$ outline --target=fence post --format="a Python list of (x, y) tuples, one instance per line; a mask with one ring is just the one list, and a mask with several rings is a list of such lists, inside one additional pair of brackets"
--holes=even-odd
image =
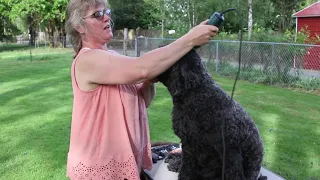
[(124, 28), (124, 32), (123, 47), (123, 55), (127, 55), (127, 51), (128, 39), (128, 28)]
[(138, 37), (135, 38), (135, 43), (136, 57), (140, 57), (140, 38)]
[(218, 73), (219, 69), (220, 62), (219, 57), (219, 44), (220, 43), (216, 42), (216, 73)]
[[(149, 48), (149, 44), (148, 37), (143, 38), (145, 39), (144, 43), (144, 47), (145, 49), (143, 50), (148, 51), (149, 51), (148, 46)], [(151, 45), (150, 44), (150, 46), (151, 46)]]
[(272, 43), (272, 47), (271, 62), (271, 86), (273, 83), (273, 78), (274, 68), (274, 64), (275, 58), (274, 60), (275, 56), (275, 45), (276, 44)]
[(30, 53), (29, 51), (30, 55), (30, 60), (32, 63), (32, 49), (31, 51), (32, 47), (31, 42), (31, 38), (30, 37), (32, 36), (29, 36), (29, 49)]

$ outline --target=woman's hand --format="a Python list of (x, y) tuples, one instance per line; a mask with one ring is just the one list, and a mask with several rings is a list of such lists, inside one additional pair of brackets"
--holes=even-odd
[(193, 46), (199, 46), (208, 43), (212, 38), (212, 37), (216, 36), (216, 35), (219, 30), (216, 26), (211, 25), (207, 25), (207, 22), (210, 20), (205, 20), (198, 25), (192, 28), (186, 35), (191, 41)]
[(140, 88), (140, 92), (141, 92), (143, 97), (145, 101), (146, 107), (147, 108), (149, 107), (153, 99), (154, 99), (156, 89), (155, 91), (155, 88), (154, 83), (158, 82), (157, 81), (156, 79), (151, 79), (153, 80), (147, 80), (143, 82)]
[(147, 80), (143, 83), (147, 83), (152, 84), (159, 82), (158, 81), (155, 77), (154, 79), (148, 80)]

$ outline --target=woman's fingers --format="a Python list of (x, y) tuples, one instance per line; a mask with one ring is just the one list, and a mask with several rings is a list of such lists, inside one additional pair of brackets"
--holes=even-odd
[(200, 25), (207, 25), (207, 24), (209, 20), (209, 19), (206, 20), (200, 23)]
[(215, 26), (211, 25), (207, 25), (209, 26), (209, 30), (213, 33), (214, 33), (214, 35), (220, 30)]

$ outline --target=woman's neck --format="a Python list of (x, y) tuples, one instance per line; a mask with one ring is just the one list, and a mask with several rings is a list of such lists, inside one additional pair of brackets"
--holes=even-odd
[(96, 43), (92, 43), (87, 41), (82, 41), (82, 46), (83, 48), (98, 49), (107, 50), (107, 46), (106, 46), (103, 44)]

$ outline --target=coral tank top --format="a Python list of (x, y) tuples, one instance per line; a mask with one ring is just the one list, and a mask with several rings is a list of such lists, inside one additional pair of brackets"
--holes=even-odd
[(92, 91), (84, 91), (79, 88), (75, 76), (75, 67), (79, 56), (85, 52), (91, 49), (83, 47), (74, 60), (71, 67), (71, 74), (73, 93), (73, 104), (71, 128), (70, 143), (67, 161), (67, 175), (70, 179), (93, 180), (100, 180), (104, 179), (117, 180), (137, 180), (141, 178), (139, 176), (141, 168), (151, 170), (152, 166), (151, 149), (149, 133), (149, 128), (144, 99), (139, 94), (139, 89), (142, 84), (130, 85), (100, 85)]

